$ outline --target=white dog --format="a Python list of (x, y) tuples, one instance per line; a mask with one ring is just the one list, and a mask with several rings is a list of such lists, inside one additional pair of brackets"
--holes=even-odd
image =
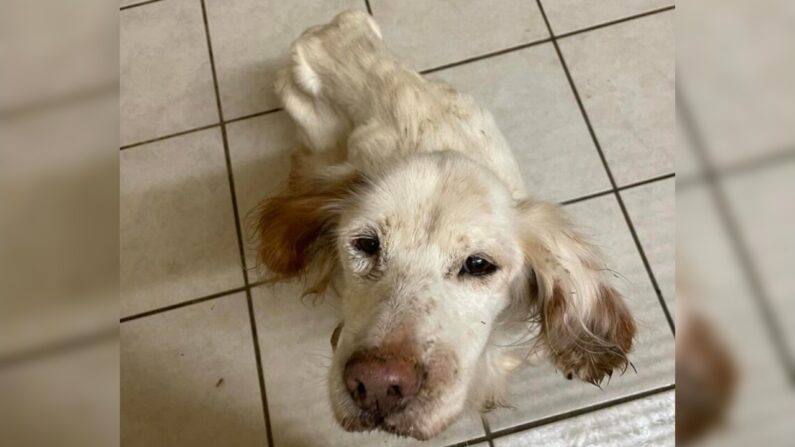
[(597, 384), (614, 371), (625, 369), (636, 326), (621, 297), (609, 284), (599, 252), (578, 234), (557, 206), (529, 199), (513, 155), (490, 114), (477, 106), (471, 98), (442, 83), (431, 82), (401, 65), (383, 44), (379, 27), (363, 12), (343, 12), (329, 24), (308, 29), (293, 45), (290, 66), (281, 72), (275, 87), (287, 111), (297, 124), (303, 146), (294, 153), (288, 187), (282, 194), (264, 200), (257, 211), (260, 260), (278, 280), (312, 275), (308, 294), (333, 289), (341, 301), (343, 321), (331, 337), (335, 352), (329, 378), (330, 397), (335, 417), (347, 431), (380, 430), (425, 440), (441, 432), (465, 408), (487, 409), (500, 404), (506, 376), (532, 353), (544, 353), (564, 375)]

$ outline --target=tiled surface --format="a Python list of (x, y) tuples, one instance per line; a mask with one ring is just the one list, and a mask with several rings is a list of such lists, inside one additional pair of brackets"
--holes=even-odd
[(723, 344), (741, 376), (727, 420), (726, 428), (708, 437), (701, 445), (709, 447), (760, 445), (781, 446), (790, 445), (795, 436), (795, 429), (788, 418), (777, 416), (791, 414), (795, 409), (795, 397), (786, 392), (791, 386), (780, 357), (770, 342), (770, 333), (744, 271), (734, 252), (725, 223), (707, 186), (701, 184), (694, 187), (678, 190), (676, 196), (678, 217), (677, 224), (678, 268), (681, 276), (678, 280), (689, 305), (702, 315), (713, 328), (719, 343)]
[(588, 132), (552, 44), (544, 44), (449, 69), (431, 75), (475, 96), (479, 103), (493, 113), (497, 123), (514, 150), (528, 190), (537, 197), (555, 201), (561, 201), (608, 189), (610, 185)]
[(148, 140), (217, 122), (218, 117), (213, 88), (212, 75), (200, 5), (197, 0), (169, 0), (120, 11), (120, 142), (122, 146)]
[(779, 325), (783, 331), (792, 357), (795, 358), (795, 297), (792, 292), (795, 288), (795, 278), (792, 273), (795, 262), (795, 233), (789, 223), (795, 222), (795, 211), (792, 207), (795, 184), (795, 163), (791, 160), (776, 165), (762, 172), (750, 172), (730, 178), (724, 182), (730, 205), (737, 218), (741, 235), (750, 248), (750, 256), (758, 268), (766, 293), (769, 297)]
[[(268, 436), (262, 407), (250, 322), (244, 293), (229, 294), (194, 303), (190, 300), (244, 286), (229, 181), (232, 174), (243, 236), (247, 236), (246, 215), (260, 199), (278, 189), (287, 173), (289, 152), (295, 140), (292, 125), (284, 112), (267, 113), (226, 124), (227, 148), (219, 126), (191, 132), (195, 128), (219, 123), (200, 0), (163, 0), (122, 10), (122, 146), (187, 131), (185, 135), (127, 148), (121, 152), (122, 316), (148, 313), (122, 323), (122, 443), (133, 445), (264, 445)], [(598, 138), (620, 186), (672, 172), (673, 117), (671, 13), (662, 13), (562, 39), (560, 44)], [(495, 117), (513, 147), (531, 193), (556, 202), (608, 191), (611, 186), (553, 45), (544, 43), (433, 72), (432, 76), (473, 94)], [(562, 426), (561, 437), (599, 419), (600, 411), (514, 434), (518, 426), (673, 383), (673, 338), (613, 193), (568, 205), (575, 218), (602, 246), (619, 277), (615, 279), (638, 319), (640, 335), (632, 359), (638, 371), (615, 377), (604, 389), (565, 380), (548, 366), (526, 369), (510, 383), (510, 399), (517, 409), (494, 411), (487, 416), (497, 445), (507, 436), (551, 439), (547, 430)], [(331, 421), (324, 383), (330, 353), (329, 336), (336, 321), (332, 303), (316, 306), (300, 300), (295, 284), (251, 289), (268, 403), (268, 414), (274, 446), (333, 445), (410, 445), (415, 443), (378, 434), (356, 435), (343, 432)], [(281, 66), (291, 41), (306, 27), (329, 20), (339, 9), (366, 7), (362, 0), (276, 2), (272, 0), (204, 0), (224, 119), (229, 120), (277, 108), (272, 89), (273, 71)], [(535, 2), (506, 1), (501, 4), (370, 0), (388, 44), (418, 68), (438, 67), (550, 37)], [(656, 183), (621, 191), (659, 283), (668, 288), (674, 261), (665, 255), (670, 246), (671, 187)], [(557, 33), (567, 22), (585, 26), (639, 12), (652, 2), (605, 6), (582, 22), (585, 2), (567, 20), (558, 2), (543, 2)], [(483, 446), (484, 430), (477, 416), (463, 419), (437, 439), (421, 445), (440, 446), (471, 439)], [(651, 396), (636, 403), (625, 427), (647, 426), (654, 414)], [(228, 150), (232, 171), (227, 170), (224, 149)], [(593, 439), (614, 434), (606, 428)]]
[(133, 314), (242, 286), (243, 282), (221, 137), (219, 129), (210, 129), (122, 151), (120, 192), (121, 308), (122, 316)]
[(691, 179), (698, 176), (703, 172), (703, 168), (697, 156), (693, 147), (692, 137), (688, 133), (683, 126), (682, 120), (677, 112), (676, 124), (675, 127), (676, 131), (675, 138), (675, 165), (677, 177), (681, 180), (686, 179)]
[(770, 14), (770, 19), (748, 27), (737, 27), (737, 23), (758, 13), (758, 2), (736, 2), (720, 14), (720, 20), (704, 20), (705, 17), (713, 17), (717, 8), (725, 8), (725, 0), (703, 0), (696, 2), (686, 2), (686, 12), (677, 16), (677, 73), (678, 88), (684, 91), (696, 124), (705, 142), (705, 150), (718, 168), (728, 168), (763, 157), (790, 152), (795, 144), (795, 126), (790, 125), (795, 119), (795, 83), (781, 81), (795, 79), (795, 64), (781, 62), (791, 60), (792, 50), (789, 45), (795, 38), (790, 20), (795, 12), (792, 2), (781, 2), (782, 8)]
[(556, 415), (587, 405), (599, 403), (625, 395), (657, 388), (674, 383), (674, 340), (622, 216), (616, 200), (612, 195), (570, 205), (565, 208), (576, 221), (580, 222), (584, 233), (594, 241), (611, 261), (610, 267), (621, 275), (613, 280), (613, 285), (624, 295), (629, 307), (637, 321), (638, 333), (630, 359), (637, 369), (637, 374), (631, 368), (623, 375), (615, 375), (609, 383), (602, 386), (603, 390), (586, 383), (567, 380), (550, 365), (520, 370), (509, 383), (509, 404), (515, 407), (495, 410), (487, 415), (492, 430), (507, 428), (528, 421)]
[(121, 331), (121, 403), (123, 410), (121, 414), (122, 444), (129, 446), (181, 445), (228, 445), (240, 446), (267, 445), (252, 337), (244, 294), (236, 294), (123, 324)]
[(235, 176), (236, 197), (241, 219), (241, 227), (245, 240), (247, 265), (254, 266), (256, 262), (253, 241), (252, 221), (250, 213), (264, 196), (263, 192), (276, 192), (283, 186), (290, 168), (289, 157), (290, 151), (296, 142), (295, 129), (286, 112), (283, 111), (233, 123), (227, 127), (230, 155)]
[(339, 11), (353, 8), (364, 9), (363, 0), (325, 0), (321, 2), (310, 0), (275, 1), (251, 0), (205, 0), (213, 46), (223, 109), (225, 118), (230, 119), (275, 108), (280, 106), (273, 90), (276, 70), (285, 65), (291, 44), (307, 27), (328, 21)]
[(674, 392), (670, 391), (655, 396), (596, 411), (592, 413), (557, 422), (532, 430), (496, 440), (495, 447), (515, 447), (534, 446), (557, 447), (583, 446), (596, 447), (635, 447), (639, 446), (660, 447), (675, 445), (674, 421)]
[(562, 39), (560, 46), (617, 183), (621, 186), (674, 171), (674, 57), (673, 10)]
[(543, 5), (554, 33), (559, 35), (611, 21), (673, 5), (674, 0), (601, 0), (597, 1), (589, 0), (545, 0)]
[(382, 29), (385, 41), (396, 54), (411, 67), (420, 71), (543, 39), (549, 36), (536, 2), (520, 0), (502, 0), (497, 8), (493, 3), (476, 1), (370, 0), (373, 13)]
[(636, 187), (620, 192), (624, 201), (646, 255), (650, 263), (663, 296), (673, 317), (674, 311), (675, 287), (675, 178)]

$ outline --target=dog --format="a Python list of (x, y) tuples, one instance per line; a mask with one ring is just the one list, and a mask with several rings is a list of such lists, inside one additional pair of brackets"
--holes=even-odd
[(576, 229), (558, 206), (529, 197), (513, 154), (490, 114), (447, 84), (429, 81), (402, 65), (385, 46), (378, 24), (365, 12), (349, 11), (337, 15), (330, 23), (308, 29), (292, 44), (289, 65), (278, 73), (275, 89), (296, 126), (300, 143), (291, 156), (289, 179), (283, 192), (263, 200), (255, 211), (258, 259), (272, 281), (304, 278), (307, 293), (326, 294), (340, 300), (342, 321), (332, 335), (333, 362), (327, 380), (334, 417), (346, 431), (380, 430), (425, 441), (440, 433), (465, 409), (487, 410), (503, 404), (507, 375), (534, 355), (546, 357), (569, 379), (575, 377), (597, 385), (614, 372), (626, 370), (636, 325), (622, 297), (610, 284), (602, 255)]

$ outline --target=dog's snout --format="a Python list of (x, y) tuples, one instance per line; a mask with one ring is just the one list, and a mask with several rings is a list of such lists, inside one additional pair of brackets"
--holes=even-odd
[(366, 354), (354, 354), (345, 366), (344, 378), (347, 389), (358, 407), (376, 417), (381, 418), (400, 410), (419, 390), (421, 383), (421, 376), (417, 363), (407, 358), (397, 357), (382, 353), (370, 353)]

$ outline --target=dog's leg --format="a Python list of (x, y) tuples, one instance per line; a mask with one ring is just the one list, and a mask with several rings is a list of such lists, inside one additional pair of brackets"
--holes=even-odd
[(374, 102), (367, 95), (379, 94), (377, 86), (373, 84), (372, 69), (383, 61), (395, 64), (393, 58), (383, 47), (380, 30), (370, 16), (363, 12), (350, 11), (339, 14), (331, 23), (307, 29), (291, 48), (291, 64), (279, 73), (276, 84), (276, 90), (288, 112), (300, 128), (300, 134), (306, 145), (315, 151), (323, 152), (339, 146), (346, 141), (351, 129), (361, 124), (362, 115), (367, 115), (366, 107)]

